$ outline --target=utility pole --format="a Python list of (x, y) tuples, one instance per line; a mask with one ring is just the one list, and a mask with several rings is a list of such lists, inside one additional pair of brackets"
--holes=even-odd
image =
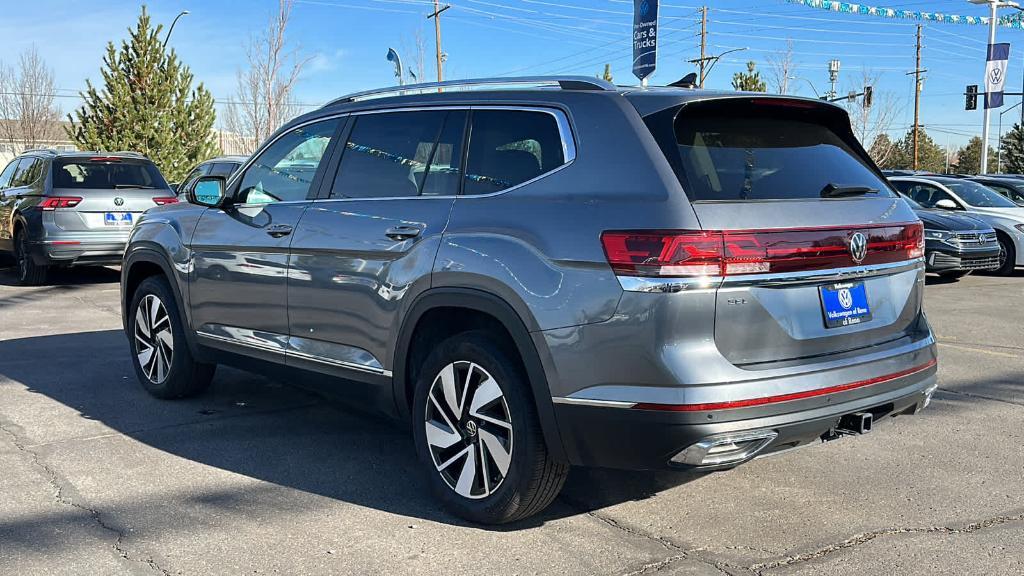
[(915, 70), (906, 75), (914, 75), (915, 83), (914, 110), (913, 139), (913, 162), (912, 166), (913, 170), (918, 170), (919, 160), (919, 125), (920, 97), (922, 89), (922, 80), (921, 76), (926, 70), (921, 69), (922, 25), (917, 25), (916, 38), (916, 49)]
[(441, 38), (440, 14), (451, 7), (447, 4), (442, 8), (439, 4), (439, 0), (434, 0), (434, 12), (427, 17), (428, 19), (433, 18), (435, 27), (436, 54), (437, 76), (437, 82), (443, 82), (443, 56)]
[(699, 71), (699, 86), (702, 90), (704, 87), (705, 73), (705, 66), (707, 61), (706, 52), (707, 22), (707, 6), (703, 6), (700, 10), (701, 14), (700, 48)]

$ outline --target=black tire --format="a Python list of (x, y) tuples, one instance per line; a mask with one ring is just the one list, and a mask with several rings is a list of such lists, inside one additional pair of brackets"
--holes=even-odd
[(943, 278), (951, 280), (956, 280), (965, 277), (971, 273), (971, 271), (956, 270), (958, 271), (949, 271), (939, 272), (938, 275)]
[[(482, 524), (502, 524), (527, 518), (545, 509), (560, 492), (570, 466), (552, 459), (546, 447), (529, 383), (511, 345), (484, 330), (473, 330), (445, 339), (428, 357), (419, 371), (414, 397), (413, 416), (414, 437), (417, 453), (427, 472), (428, 480), (434, 493), (451, 512), (465, 519)], [(466, 381), (492, 379), (501, 391), (503, 401), (495, 400), (474, 412), (476, 394), (485, 388), (482, 384), (462, 394), (464, 425), (454, 424), (462, 440), (446, 448), (438, 448), (427, 441), (428, 397), (436, 380), (441, 383), (441, 372), (452, 365), (475, 365), (477, 372), (470, 367)], [(482, 479), (485, 474), (492, 479), (501, 473), (499, 460), (484, 437), (491, 430), (490, 441), (504, 431), (491, 420), (505, 420), (504, 416), (473, 418), (496, 408), (490, 414), (504, 414), (511, 426), (505, 446), (509, 449), (507, 472), (494, 486), (483, 489), (483, 494), (463, 495), (446, 479), (445, 471), (458, 467), (460, 460), (450, 457), (455, 463), (441, 471), (434, 460), (462, 450), (472, 450), (475, 463), (478, 453), (484, 473), (474, 466), (474, 486), (487, 485)], [(431, 413), (438, 415), (445, 400), (442, 394), (440, 403), (431, 402)], [(469, 451), (461, 462), (463, 467), (469, 463)], [(475, 420), (470, 433), (468, 420)]]
[(999, 268), (993, 270), (993, 273), (1003, 276), (1008, 276), (1013, 274), (1016, 268), (1016, 250), (1012, 239), (1000, 233), (998, 236), (998, 240), (1000, 247), (1000, 254), (1001, 264)]
[[(216, 365), (196, 362), (186, 340), (183, 320), (168, 282), (163, 276), (152, 276), (144, 280), (133, 295), (127, 325), (132, 361), (139, 382), (152, 396), (163, 399), (176, 399), (197, 395), (208, 387), (215, 373)], [(151, 297), (155, 298), (165, 312), (166, 324), (159, 312), (149, 314), (150, 320), (139, 309), (146, 301), (146, 310), (153, 310)], [(167, 331), (159, 329), (169, 324), (170, 348), (166, 341)], [(144, 362), (146, 348), (150, 351), (149, 361)], [(140, 322), (146, 323), (140, 330)]]
[(48, 272), (48, 267), (44, 265), (39, 265), (35, 263), (28, 250), (27, 236), (23, 231), (19, 230), (15, 235), (14, 242), (15, 242), (14, 253), (16, 264), (15, 272), (17, 277), (18, 283), (23, 286), (37, 286), (43, 284), (46, 280)]

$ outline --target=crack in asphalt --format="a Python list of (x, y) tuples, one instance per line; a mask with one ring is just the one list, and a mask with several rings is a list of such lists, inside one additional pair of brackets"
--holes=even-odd
[(33, 466), (42, 471), (53, 492), (55, 501), (59, 504), (72, 507), (87, 513), (98, 526), (117, 536), (112, 546), (116, 554), (126, 561), (145, 564), (151, 569), (165, 576), (171, 576), (170, 572), (160, 566), (151, 558), (141, 559), (133, 558), (124, 545), (125, 532), (106, 523), (98, 510), (75, 502), (64, 494), (65, 490), (56, 471), (50, 466), (45, 463), (37, 452), (28, 448), (18, 435), (7, 426), (0, 422), (0, 429), (10, 436), (12, 443), (18, 451), (28, 456)]
[(749, 567), (749, 570), (756, 574), (761, 575), (767, 570), (799, 564), (827, 556), (839, 551), (856, 547), (882, 537), (904, 534), (967, 534), (988, 528), (1012, 522), (1024, 521), (1024, 513), (1015, 515), (998, 516), (969, 524), (959, 528), (944, 526), (912, 527), (901, 527), (879, 530), (858, 534), (840, 542), (824, 547), (813, 552), (790, 556), (770, 562), (756, 564)]

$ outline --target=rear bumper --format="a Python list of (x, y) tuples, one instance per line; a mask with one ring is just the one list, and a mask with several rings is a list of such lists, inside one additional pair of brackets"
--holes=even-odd
[[(556, 418), (570, 462), (577, 465), (641, 470), (675, 468), (717, 469), (736, 466), (752, 458), (817, 442), (833, 437), (841, 419), (847, 415), (870, 412), (876, 422), (900, 415), (915, 414), (925, 407), (936, 387), (936, 370), (933, 347), (929, 347), (920, 354), (914, 354), (915, 362), (928, 358), (919, 370), (908, 369), (909, 374), (888, 379), (883, 372), (876, 376), (879, 382), (837, 392), (752, 406), (714, 410), (675, 411), (664, 409), (645, 409), (643, 404), (559, 398), (555, 400)], [(766, 444), (748, 457), (722, 465), (695, 466), (672, 460), (685, 449), (707, 439), (742, 436), (748, 432), (771, 439)], [(785, 383), (765, 382), (765, 389), (777, 388)]]
[(126, 239), (90, 239), (74, 240), (70, 239), (50, 240), (30, 243), (29, 247), (30, 255), (38, 265), (63, 265), (67, 266), (84, 265), (113, 265), (121, 263), (127, 241)]

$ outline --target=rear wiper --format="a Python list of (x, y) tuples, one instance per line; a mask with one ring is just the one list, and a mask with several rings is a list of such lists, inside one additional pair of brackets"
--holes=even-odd
[(865, 186), (849, 186), (839, 185), (832, 183), (828, 183), (820, 192), (821, 198), (832, 198), (864, 195), (871, 193), (877, 193), (878, 189)]
[(151, 186), (138, 185), (130, 184), (115, 184), (114, 187), (116, 189), (155, 189), (155, 187)]

